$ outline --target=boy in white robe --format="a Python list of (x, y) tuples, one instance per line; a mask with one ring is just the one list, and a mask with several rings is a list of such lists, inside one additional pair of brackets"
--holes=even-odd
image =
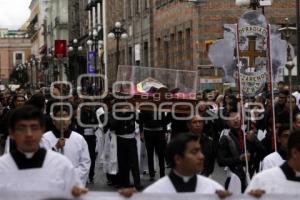
[(263, 193), (272, 194), (300, 194), (300, 189), (299, 191), (300, 185), (300, 130), (299, 130), (292, 133), (289, 138), (288, 143), (288, 160), (284, 164), (279, 167), (275, 167), (264, 171), (256, 175), (252, 180), (247, 188), (246, 192), (256, 197), (260, 197)]
[(287, 153), (287, 146), (288, 140), (290, 133), (289, 126), (287, 125), (282, 125), (278, 130), (278, 135), (277, 133), (278, 138), (277, 140), (280, 144), (278, 148), (278, 151), (272, 153), (265, 157), (262, 162), (262, 170), (264, 170), (279, 166), (280, 166), (286, 161)]
[[(41, 146), (49, 150), (61, 152), (69, 159), (74, 166), (76, 172), (81, 179), (82, 185), (86, 185), (89, 173), (91, 162), (87, 144), (84, 138), (80, 134), (73, 131), (69, 130), (69, 127), (71, 122), (68, 118), (70, 112), (68, 108), (62, 105), (62, 113), (60, 110), (60, 105), (53, 108), (53, 113), (57, 120), (52, 120), (55, 127), (54, 129), (45, 133), (42, 138), (41, 142)], [(60, 129), (64, 130), (63, 131), (63, 137), (62, 137)], [(61, 117), (61, 121), (57, 119)]]
[(57, 153), (40, 148), (39, 143), (42, 136), (43, 135), (44, 125), (42, 113), (33, 106), (24, 106), (13, 111), (9, 121), (9, 129), (10, 137), (15, 141), (16, 147), (13, 151), (6, 154), (0, 158), (0, 193), (4, 193), (13, 195), (16, 192), (41, 192), (46, 193), (53, 197), (62, 196), (78, 196), (82, 193), (88, 192), (87, 190), (80, 187), (80, 181), (71, 162), (63, 156)]
[[(203, 169), (203, 165), (204, 157), (202, 153), (199, 141), (199, 137), (197, 135), (187, 134), (180, 134), (173, 140), (169, 144), (167, 148), (166, 157), (168, 162), (172, 169), (169, 175), (162, 178), (151, 185), (144, 190), (143, 193), (166, 193), (193, 192), (201, 194), (213, 194), (217, 193), (219, 197), (224, 198), (231, 195), (230, 193), (224, 190), (223, 186), (213, 180), (198, 174)], [(120, 190), (121, 194), (128, 196), (132, 194), (129, 188), (126, 190)]]

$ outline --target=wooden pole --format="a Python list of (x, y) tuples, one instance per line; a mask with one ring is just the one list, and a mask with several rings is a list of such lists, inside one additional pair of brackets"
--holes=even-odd
[(271, 94), (270, 97), (271, 110), (272, 120), (272, 134), (274, 138), (273, 139), (273, 146), (275, 151), (277, 151), (277, 142), (276, 133), (275, 122), (274, 97), (273, 80), (273, 71), (272, 64), (271, 47), (271, 27), (272, 26), (268, 25), (268, 38), (267, 42), (268, 50), (268, 59), (267, 68), (269, 76), (269, 90)]
[(249, 168), (249, 163), (247, 157), (247, 153), (248, 155), (247, 149), (246, 134), (244, 126), (244, 105), (242, 84), (240, 74), (241, 76), (241, 70), (242, 64), (240, 60), (239, 54), (240, 50), (239, 45), (239, 27), (237, 23), (236, 26), (236, 48), (237, 54), (236, 52), (237, 58), (237, 62), (238, 62), (237, 66), (238, 70), (238, 87), (240, 99), (240, 107), (241, 125), (240, 129), (241, 129), (243, 133), (244, 151), (246, 167), (246, 180), (249, 181), (250, 181)]

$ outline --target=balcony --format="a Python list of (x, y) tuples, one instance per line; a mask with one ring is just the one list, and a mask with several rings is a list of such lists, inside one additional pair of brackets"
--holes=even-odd
[(31, 40), (34, 36), (35, 38), (35, 36), (39, 30), (38, 19), (38, 15), (36, 15), (30, 22), (27, 28), (27, 32), (30, 39), (31, 37)]

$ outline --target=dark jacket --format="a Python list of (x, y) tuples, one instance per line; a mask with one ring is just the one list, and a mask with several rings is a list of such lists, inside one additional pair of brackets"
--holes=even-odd
[(160, 113), (155, 113), (151, 111), (141, 111), (139, 115), (139, 117), (138, 124), (139, 122), (141, 132), (142, 132), (144, 128), (153, 129), (157, 128), (161, 128), (163, 129), (163, 133), (167, 131), (167, 127), (168, 121), (167, 117), (164, 112)]
[[(227, 166), (234, 173), (240, 178), (242, 185), (242, 191), (244, 191), (246, 187), (246, 176), (245, 172), (243, 168), (245, 164), (245, 161), (240, 160), (240, 156), (244, 151), (240, 146), (237, 131), (231, 129), (228, 135), (223, 135), (220, 139), (217, 156), (218, 161), (219, 165), (223, 167)], [(266, 154), (266, 151), (262, 143), (255, 137), (253, 141), (247, 141), (246, 146), (247, 144), (247, 150), (251, 155), (249, 163), (249, 169), (250, 175), (254, 173), (255, 168), (258, 161), (262, 160)]]
[(73, 117), (72, 120), (71, 126), (72, 130), (81, 134), (84, 135), (84, 129), (89, 128), (85, 126), (87, 126), (91, 125), (90, 128), (92, 128), (98, 125), (98, 119), (97, 121), (96, 111), (93, 109), (81, 109), (80, 114), (80, 120), (83, 126), (85, 127), (83, 127), (78, 123), (78, 119)]
[[(135, 113), (133, 112), (117, 112), (116, 111), (115, 116), (111, 113), (109, 116), (109, 122), (108, 120), (109, 125), (109, 129), (112, 131), (115, 131), (116, 135), (121, 135), (130, 134), (134, 132), (135, 130), (135, 118), (136, 120)], [(126, 120), (124, 119), (117, 119), (117, 117), (128, 118), (130, 117), (131, 118)]]
[(216, 154), (216, 150), (214, 141), (212, 137), (205, 133), (202, 133), (200, 141), (200, 143), (203, 155), (205, 156), (204, 161), (204, 166), (203, 170), (201, 174), (208, 177), (209, 176), (213, 173)]

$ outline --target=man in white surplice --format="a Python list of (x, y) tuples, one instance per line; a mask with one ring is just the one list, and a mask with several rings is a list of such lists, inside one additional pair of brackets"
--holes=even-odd
[(10, 136), (15, 142), (17, 148), (13, 150), (0, 158), (0, 193), (3, 194), (12, 195), (17, 192), (30, 192), (34, 193), (43, 192), (53, 197), (62, 196), (70, 197), (72, 193), (74, 196), (78, 196), (82, 193), (88, 190), (81, 188), (81, 184), (74, 167), (68, 159), (58, 153), (48, 150), (39, 147), (40, 140), (43, 134), (44, 127), (43, 114), (33, 106), (24, 106), (13, 111), (9, 121), (9, 130)]
[[(55, 106), (53, 110), (54, 117), (53, 122), (54, 126), (53, 130), (46, 132), (43, 136), (41, 142), (41, 146), (47, 149), (51, 149), (55, 151), (61, 152), (71, 161), (75, 168), (76, 172), (79, 176), (81, 180), (83, 185), (86, 185), (87, 180), (91, 163), (90, 157), (87, 144), (84, 138), (80, 134), (69, 129), (71, 122), (69, 118), (70, 114), (68, 107), (64, 106)], [(63, 135), (62, 135), (60, 130), (63, 130)]]
[(278, 129), (277, 138), (278, 143), (280, 144), (277, 151), (270, 154), (263, 159), (262, 164), (262, 170), (264, 170), (279, 166), (280, 166), (286, 161), (287, 153), (287, 146), (288, 140), (290, 133), (290, 128), (288, 124), (284, 124)]
[(256, 197), (260, 197), (263, 193), (272, 194), (300, 194), (300, 189), (299, 191), (300, 185), (300, 131), (294, 131), (290, 136), (288, 142), (288, 161), (281, 165), (282, 166), (272, 168), (264, 171), (256, 175), (252, 180), (245, 191)]
[[(166, 159), (171, 167), (172, 169), (169, 175), (165, 176), (146, 188), (142, 193), (172, 193), (193, 192), (201, 194), (218, 194), (219, 197), (223, 198), (227, 197), (232, 194), (224, 190), (223, 186), (213, 180), (198, 174), (203, 170), (204, 157), (201, 151), (201, 147), (200, 145), (199, 138), (197, 135), (185, 133), (186, 134), (180, 134), (169, 143), (167, 147), (166, 154)], [(119, 191), (122, 195), (126, 196), (130, 196), (134, 193), (134, 189), (127, 188), (129, 189), (123, 189)]]
[(162, 178), (153, 184), (146, 188), (143, 192), (146, 193), (165, 193), (188, 192), (194, 192), (204, 194), (213, 194), (217, 192), (225, 196), (229, 195), (220, 184), (210, 179), (198, 174), (203, 169), (203, 165), (204, 157), (201, 151), (201, 147), (199, 141), (198, 135), (186, 134), (182, 134), (170, 142), (167, 148), (166, 157), (167, 160), (172, 169), (169, 175)]

